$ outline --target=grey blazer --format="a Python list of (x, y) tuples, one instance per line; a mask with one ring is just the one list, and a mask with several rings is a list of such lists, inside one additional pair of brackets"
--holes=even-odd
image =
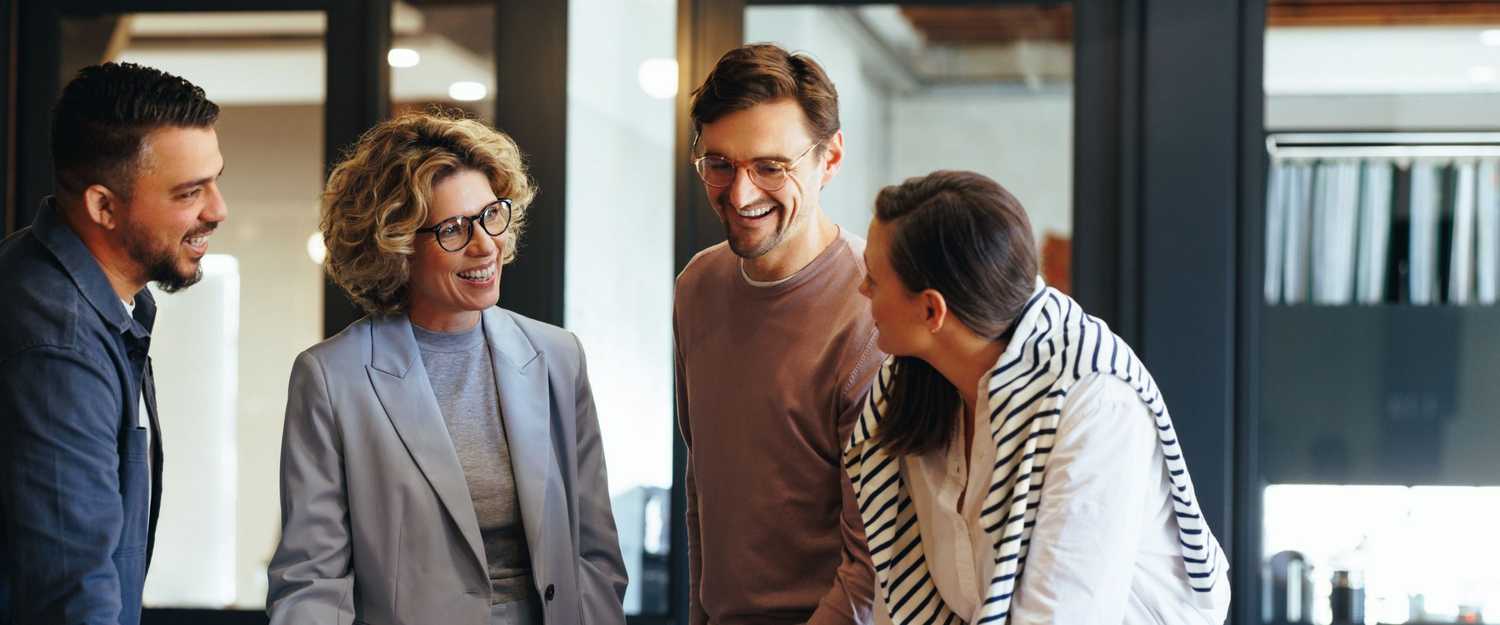
[[(281, 461), (282, 536), (269, 568), (268, 611), (272, 625), (487, 625), (490, 589), (481, 538), (466, 482), (422, 362), (408, 318), (402, 315), (364, 319), (298, 355), (291, 374)], [(532, 567), (545, 625), (623, 625), (622, 598), (627, 582), (610, 505), (603, 450), (581, 343), (567, 331), (492, 306), (482, 314), (483, 331), (490, 347)]]

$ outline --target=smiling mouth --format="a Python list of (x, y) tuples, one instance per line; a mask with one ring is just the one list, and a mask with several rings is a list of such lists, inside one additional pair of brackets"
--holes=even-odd
[(471, 269), (463, 271), (457, 272), (458, 277), (467, 282), (478, 284), (483, 284), (492, 280), (497, 275), (497, 268), (496, 264), (492, 262), (480, 268)]
[(199, 251), (205, 251), (209, 239), (212, 234), (211, 230), (197, 234), (188, 236), (183, 239), (183, 243), (189, 247)]
[(766, 203), (757, 203), (742, 207), (738, 207), (726, 206), (727, 212), (732, 213), (742, 219), (751, 220), (757, 220), (773, 213), (776, 207), (774, 203), (764, 202)]

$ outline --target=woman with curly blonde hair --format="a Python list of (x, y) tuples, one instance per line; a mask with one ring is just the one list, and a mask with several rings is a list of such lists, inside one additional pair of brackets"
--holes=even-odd
[(513, 259), (534, 190), (511, 138), (474, 120), (413, 112), (377, 125), (365, 134), (328, 178), (321, 217), (328, 273), (369, 315), (297, 357), (291, 376), (282, 453), (282, 538), (269, 568), (268, 610), (273, 624), (624, 625), (621, 603), (626, 582), (610, 505), (603, 451), (581, 343), (571, 333), (497, 307), (502, 268)]

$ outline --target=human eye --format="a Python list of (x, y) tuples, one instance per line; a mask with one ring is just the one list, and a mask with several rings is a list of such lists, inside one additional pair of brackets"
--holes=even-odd
[(483, 224), (487, 226), (498, 226), (503, 220), (503, 207), (497, 203), (486, 208), (481, 214), (480, 218)]
[(703, 161), (703, 166), (709, 171), (719, 173), (725, 172), (733, 169), (733, 165), (728, 160), (721, 157), (706, 157)]
[(780, 162), (767, 160), (758, 160), (753, 163), (754, 170), (758, 177), (765, 179), (778, 177), (785, 173), (784, 165)]
[(462, 234), (462, 228), (459, 222), (451, 220), (442, 223), (438, 225), (435, 232), (439, 238), (449, 238), (456, 237)]

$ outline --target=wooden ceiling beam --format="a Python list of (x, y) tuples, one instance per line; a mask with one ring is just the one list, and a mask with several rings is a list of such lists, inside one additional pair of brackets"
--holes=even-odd
[(1069, 41), (1072, 35), (1072, 6), (1064, 4), (1049, 6), (976, 7), (902, 7), (902, 13), (918, 32), (922, 33), (928, 42), (934, 44), (1000, 44), (1023, 40)]
[(1268, 8), (1268, 25), (1273, 26), (1320, 26), (1327, 27), (1350, 26), (1452, 25), (1500, 25), (1500, 2), (1451, 1), (1329, 0), (1272, 0)]
[[(1426, 0), (1270, 0), (1267, 25), (1275, 27), (1315, 26), (1326, 27), (1437, 25), (1468, 26), (1493, 25), (1500, 29), (1500, 1)], [(1071, 4), (1042, 6), (958, 7), (902, 7), (902, 13), (927, 42), (934, 45), (1000, 45), (1023, 41), (1051, 41), (1064, 42), (1072, 40), (1073, 14)]]

